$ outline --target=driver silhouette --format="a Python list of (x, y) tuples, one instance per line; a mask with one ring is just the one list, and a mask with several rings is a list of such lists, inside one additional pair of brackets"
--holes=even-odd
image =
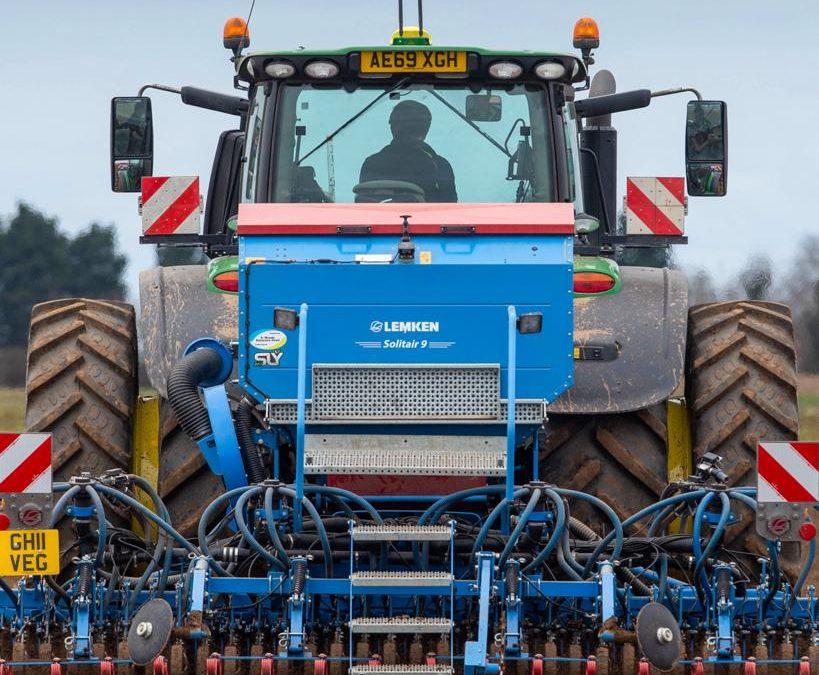
[(363, 163), (360, 174), (360, 182), (387, 180), (403, 181), (415, 184), (423, 190), (427, 202), (457, 202), (457, 196), (453, 171), (449, 162), (434, 151), (424, 140), (430, 128), (432, 117), (428, 108), (419, 102), (408, 100), (397, 103), (391, 112), (389, 122), (393, 138), (392, 142), (376, 153), (368, 157)]

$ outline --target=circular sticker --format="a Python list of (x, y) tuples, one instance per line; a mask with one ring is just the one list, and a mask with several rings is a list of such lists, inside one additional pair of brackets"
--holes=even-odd
[(278, 350), (283, 348), (287, 341), (287, 337), (282, 331), (273, 329), (257, 331), (251, 338), (250, 342), (253, 347), (260, 350), (269, 351)]
[(768, 530), (775, 536), (781, 536), (787, 533), (790, 529), (791, 524), (789, 518), (777, 515), (770, 518), (767, 523)]
[(21, 524), (30, 527), (38, 526), (43, 520), (43, 514), (42, 510), (38, 505), (31, 503), (27, 503), (20, 508), (18, 512), (18, 519)]

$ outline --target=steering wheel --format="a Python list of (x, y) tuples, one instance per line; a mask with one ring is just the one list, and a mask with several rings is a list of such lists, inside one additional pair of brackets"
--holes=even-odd
[(353, 189), (356, 203), (412, 202), (426, 202), (425, 193), (421, 187), (412, 182), (395, 180), (374, 180), (359, 183)]

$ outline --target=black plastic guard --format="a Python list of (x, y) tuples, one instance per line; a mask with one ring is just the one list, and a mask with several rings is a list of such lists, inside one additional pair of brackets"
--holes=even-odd
[(575, 414), (619, 413), (642, 409), (667, 399), (682, 380), (684, 370), (688, 304), (687, 279), (681, 271), (667, 269), (640, 267), (621, 267), (622, 289), (618, 294), (609, 296), (577, 298), (574, 303), (575, 334), (575, 358), (574, 385), (547, 408), (548, 413)]
[(139, 334), (141, 354), (150, 383), (163, 398), (167, 398), (167, 377), (172, 367), (182, 355), (184, 350), (193, 340), (205, 337), (212, 337), (228, 343), (237, 339), (238, 304), (236, 295), (219, 294), (207, 290), (207, 265), (191, 265), (153, 268), (141, 272), (139, 277), (140, 297)]

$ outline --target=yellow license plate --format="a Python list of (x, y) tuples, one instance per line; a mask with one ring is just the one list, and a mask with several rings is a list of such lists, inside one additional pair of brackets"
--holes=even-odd
[(438, 50), (392, 50), (388, 51), (362, 51), (360, 71), (364, 73), (396, 73), (409, 72), (456, 73), (467, 72), (467, 56), (466, 52)]
[(12, 530), (0, 531), (0, 576), (54, 575), (60, 572), (59, 532), (55, 529), (40, 529), (36, 530)]

